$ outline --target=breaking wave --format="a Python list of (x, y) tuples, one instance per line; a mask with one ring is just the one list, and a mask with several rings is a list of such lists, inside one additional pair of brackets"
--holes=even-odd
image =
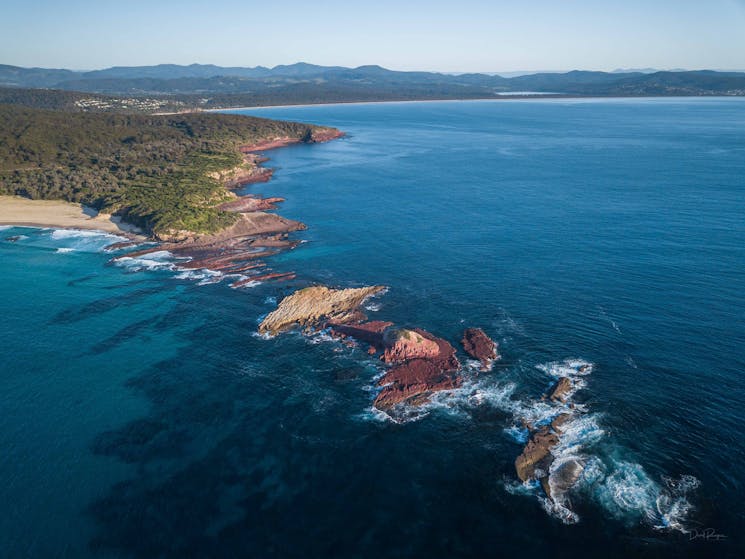
[[(544, 399), (515, 398), (516, 382), (502, 382), (493, 385), (475, 386), (467, 399), (472, 406), (491, 406), (510, 415), (511, 421), (504, 431), (507, 436), (521, 444), (526, 444), (531, 429), (548, 424), (562, 414), (571, 414), (570, 418), (561, 425), (559, 443), (550, 449), (553, 459), (546, 479), (552, 498), (546, 496), (539, 482), (535, 480), (523, 483), (513, 478), (504, 480), (503, 487), (509, 494), (534, 495), (548, 514), (567, 524), (577, 523), (582, 519), (572, 508), (572, 498), (581, 498), (596, 503), (612, 517), (626, 523), (643, 522), (654, 529), (687, 532), (686, 523), (694, 509), (687, 496), (700, 485), (694, 476), (684, 475), (677, 479), (664, 476), (658, 481), (652, 478), (639, 463), (615, 459), (601, 449), (599, 443), (607, 438), (607, 432), (602, 425), (602, 414), (590, 411), (582, 404), (555, 402)], [(580, 358), (538, 364), (536, 368), (554, 379), (569, 377), (574, 385), (574, 392), (587, 387), (586, 377), (592, 373), (594, 365)], [(567, 487), (562, 481), (561, 470), (570, 466), (576, 474), (576, 482)], [(623, 455), (624, 451), (610, 442), (611, 455)]]
[(660, 482), (653, 480), (640, 464), (628, 461), (611, 459), (605, 462), (598, 457), (594, 457), (587, 463), (581, 483), (583, 487), (606, 511), (619, 520), (627, 523), (644, 522), (659, 530), (671, 529), (686, 533), (688, 529), (686, 523), (694, 508), (686, 496), (700, 486), (700, 481), (692, 475), (683, 475), (678, 479), (662, 476)]
[(177, 268), (175, 258), (173, 254), (167, 251), (155, 251), (139, 257), (122, 256), (113, 260), (113, 263), (126, 269), (131, 272), (138, 272), (146, 270), (174, 270)]
[(102, 252), (108, 246), (114, 243), (127, 241), (128, 239), (124, 237), (99, 231), (93, 230), (63, 229), (54, 229), (50, 235), (50, 239), (60, 246), (57, 248), (68, 248), (76, 251), (87, 252)]

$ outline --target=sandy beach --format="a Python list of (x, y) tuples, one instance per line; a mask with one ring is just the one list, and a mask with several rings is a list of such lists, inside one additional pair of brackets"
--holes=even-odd
[(144, 240), (141, 230), (131, 225), (121, 222), (120, 218), (101, 213), (80, 204), (75, 204), (62, 201), (44, 200), (34, 200), (13, 196), (0, 196), (0, 224), (39, 227), (50, 227), (98, 230)]

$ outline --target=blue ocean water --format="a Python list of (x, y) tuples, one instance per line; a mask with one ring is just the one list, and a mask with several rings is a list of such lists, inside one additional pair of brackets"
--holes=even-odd
[[(287, 198), (279, 212), (310, 226), (295, 235), (306, 242), (270, 262), (277, 271), (296, 271), (299, 280), (236, 290), (183, 275), (162, 258), (112, 265), (103, 249), (111, 237), (15, 227), (0, 231), (0, 418), (0, 557), (477, 557), (505, 555), (595, 557), (738, 557), (744, 552), (745, 445), (741, 436), (745, 422), (745, 99), (655, 99), (405, 103), (278, 108), (243, 111), (249, 114), (338, 126), (349, 136), (331, 143), (270, 151), (275, 180), (247, 191)], [(408, 423), (393, 423), (370, 410), (380, 366), (361, 349), (348, 349), (321, 336), (286, 335), (267, 340), (254, 336), (258, 321), (289, 291), (315, 282), (338, 286), (385, 284), (391, 289), (369, 306), (369, 316), (421, 327), (457, 343), (465, 326), (479, 326), (499, 342), (503, 362), (489, 374), (468, 371), (465, 388), (443, 396)], [(575, 398), (585, 413), (563, 443), (562, 456), (582, 456), (586, 471), (571, 496), (571, 515), (544, 502), (538, 489), (517, 484), (513, 464), (526, 438), (519, 422), (544, 420), (552, 412), (540, 397), (558, 375), (575, 373), (580, 364), (592, 365)]]

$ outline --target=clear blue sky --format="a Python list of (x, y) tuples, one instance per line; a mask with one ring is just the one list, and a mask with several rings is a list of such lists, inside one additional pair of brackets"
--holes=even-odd
[(518, 70), (611, 69), (626, 67), (745, 69), (745, 0), (528, 0), (459, 0), (455, 1), (383, 0), (364, 2), (329, 0), (200, 1), (194, 0), (66, 0), (3, 0), (0, 12), (0, 64), (88, 69), (125, 65), (209, 63), (240, 66), (273, 65), (305, 61), (318, 64), (353, 66), (376, 63), (390, 68), (447, 71), (505, 71)]

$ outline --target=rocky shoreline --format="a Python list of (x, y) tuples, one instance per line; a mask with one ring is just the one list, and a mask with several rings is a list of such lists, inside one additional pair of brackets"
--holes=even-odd
[[(238, 288), (259, 281), (292, 279), (296, 276), (292, 273), (275, 273), (268, 270), (263, 259), (296, 246), (298, 241), (289, 240), (289, 233), (305, 229), (305, 224), (268, 212), (275, 209), (284, 199), (276, 197), (263, 198), (252, 195), (239, 196), (229, 191), (232, 199), (217, 206), (220, 210), (236, 214), (237, 218), (234, 224), (214, 234), (196, 235), (188, 231), (172, 231), (165, 237), (157, 238), (158, 244), (139, 251), (130, 252), (114, 258), (137, 258), (154, 252), (167, 251), (175, 257), (183, 260), (178, 267), (188, 269), (205, 269), (225, 275), (238, 275), (243, 276), (232, 283), (231, 287)], [(230, 191), (252, 184), (271, 180), (273, 169), (261, 166), (270, 159), (260, 154), (268, 150), (303, 143), (324, 143), (344, 136), (344, 132), (331, 128), (317, 128), (305, 138), (281, 137), (239, 147), (244, 159), (243, 165), (210, 174), (212, 178), (220, 181)], [(113, 250), (129, 248), (132, 244), (118, 243), (107, 248)]]

